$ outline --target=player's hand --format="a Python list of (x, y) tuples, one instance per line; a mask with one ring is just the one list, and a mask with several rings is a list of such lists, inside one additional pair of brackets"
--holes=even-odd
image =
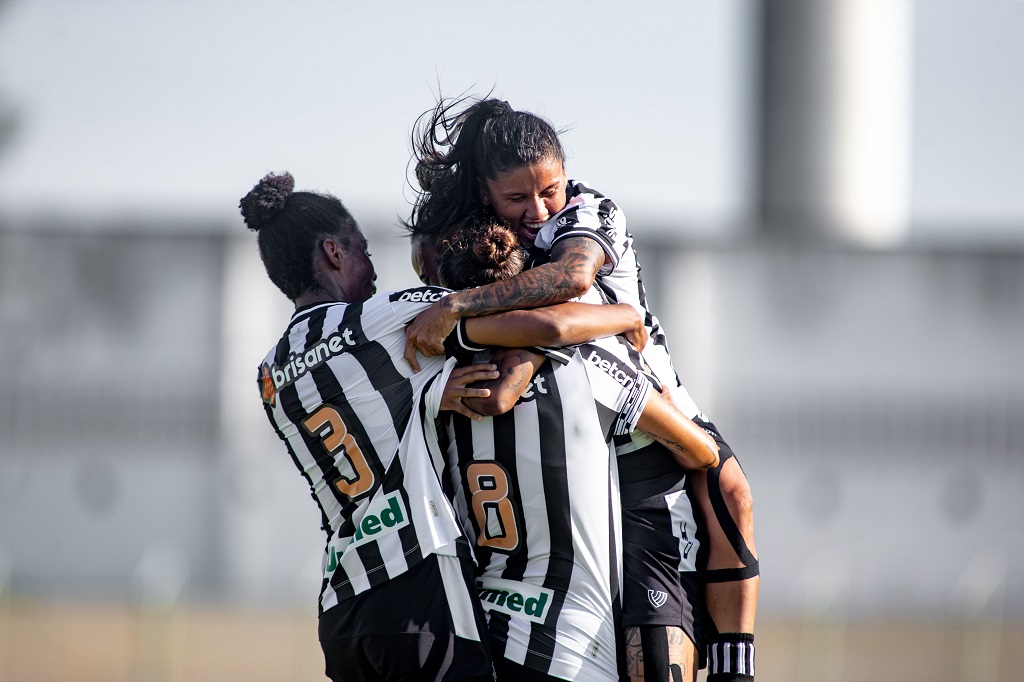
[(490, 396), (490, 390), (482, 388), (470, 388), (469, 384), (479, 381), (486, 381), (498, 378), (499, 374), (496, 364), (488, 363), (481, 363), (457, 368), (452, 371), (443, 392), (440, 409), (452, 411), (477, 421), (481, 421), (483, 416), (473, 411), (462, 402), (462, 398), (486, 398)]
[(417, 316), (407, 328), (407, 341), (404, 356), (412, 368), (417, 373), (420, 369), (416, 356), (417, 351), (428, 357), (444, 354), (444, 340), (453, 331), (460, 317), (446, 304), (446, 299), (442, 299), (431, 306)]
[[(626, 331), (624, 335), (628, 342), (638, 351), (643, 351), (647, 344), (649, 337), (647, 328), (643, 325), (643, 320), (632, 306), (627, 306), (636, 314), (635, 318), (636, 320), (634, 328)], [(619, 305), (628, 305), (626, 304), (616, 304)]]

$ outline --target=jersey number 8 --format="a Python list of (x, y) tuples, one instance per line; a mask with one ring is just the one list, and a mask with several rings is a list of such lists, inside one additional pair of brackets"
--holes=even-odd
[(472, 507), (479, 533), (477, 540), (477, 545), (502, 552), (514, 552), (519, 542), (515, 511), (509, 497), (508, 474), (502, 466), (495, 462), (473, 462), (465, 469), (468, 487), (472, 497)]

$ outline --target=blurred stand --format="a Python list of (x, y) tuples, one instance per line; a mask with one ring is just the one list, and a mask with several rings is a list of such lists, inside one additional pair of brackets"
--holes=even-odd
[(964, 638), (961, 662), (961, 681), (996, 682), (1001, 679), (1000, 654), (1005, 617), (1003, 605), (1007, 590), (1007, 559), (1003, 551), (990, 550), (980, 552), (973, 557), (955, 587), (953, 599), (961, 601), (964, 615)]
[(884, 247), (902, 243), (907, 233), (909, 214), (912, 78), (912, 0), (774, 0), (762, 4), (762, 207), (762, 227), (773, 239), (814, 239)]
[[(764, 580), (759, 625), (797, 624), (782, 662), (763, 657), (765, 679), (858, 679), (863, 624), (898, 622), (936, 627), (952, 668), (999, 681), (1023, 648), (1006, 642), (1024, 617), (1021, 591), (1005, 588), (1024, 580), (1024, 544), (1011, 541), (1024, 514), (1024, 420), (1019, 340), (1024, 337), (1024, 255), (1010, 250), (950, 251), (904, 248), (881, 251), (822, 245), (793, 248), (755, 242), (716, 246), (644, 237), (636, 225), (653, 303), (669, 331), (684, 383), (733, 444), (754, 487)], [(148, 679), (186, 679), (198, 632), (232, 640), (266, 620), (266, 613), (283, 613), (292, 626), (265, 647), (280, 649), (291, 666), (315, 665), (315, 601), (322, 539), (305, 484), (270, 431), (256, 397), (256, 364), (290, 314), (289, 302), (263, 282), (253, 242), (236, 227), (191, 234), (177, 227), (90, 233), (36, 225), (0, 232), (4, 357), (11, 358), (0, 402), (0, 537), (10, 560), (0, 618), (9, 657), (26, 653), (25, 601), (132, 606), (131, 670)], [(405, 242), (369, 225), (374, 254), (391, 286), (414, 285)], [(200, 613), (209, 606), (252, 613), (205, 631)], [(48, 631), (80, 622), (62, 615), (45, 627)], [(774, 677), (767, 671), (787, 665), (791, 677)]]

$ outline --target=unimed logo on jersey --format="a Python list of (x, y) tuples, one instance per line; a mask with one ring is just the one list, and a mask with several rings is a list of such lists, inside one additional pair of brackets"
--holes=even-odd
[[(399, 492), (373, 499), (367, 507), (362, 517), (357, 524), (355, 533), (349, 543), (344, 547), (343, 551), (347, 551), (354, 547), (373, 541), (388, 534), (395, 532), (409, 524), (409, 515)], [(340, 553), (333, 544), (330, 548), (327, 566), (327, 574), (331, 574), (337, 569)]]
[(513, 617), (524, 618), (539, 623), (544, 623), (548, 609), (553, 600), (553, 592), (548, 589), (525, 583), (496, 578), (485, 577), (477, 580), (478, 594), (484, 609), (501, 612)]

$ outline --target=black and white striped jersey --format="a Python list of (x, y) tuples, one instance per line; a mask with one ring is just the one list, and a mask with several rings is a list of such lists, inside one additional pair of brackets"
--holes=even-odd
[[(327, 540), (320, 606), (321, 612), (354, 595), (402, 573), (431, 553), (459, 554), (456, 541), (462, 530), (442, 491), (428, 447), (437, 448), (435, 420), (446, 375), (440, 375), (445, 360), (440, 357), (423, 359), (420, 372), (414, 374), (404, 358), (406, 324), (449, 290), (435, 287), (423, 287), (379, 294), (362, 303), (331, 302), (297, 309), (278, 344), (270, 350), (259, 369), (259, 387), (268, 417), (307, 482), (320, 509)], [(463, 539), (462, 553), (469, 554)]]
[(445, 484), (449, 486), (455, 507), (474, 542), (481, 601), (488, 615), (495, 655), (566, 680), (617, 680), (615, 615), (621, 563), (619, 494), (611, 438), (633, 430), (653, 387), (648, 379), (631, 368), (605, 366), (587, 358), (587, 345), (574, 349), (546, 350), (547, 359), (535, 375), (530, 387), (510, 412), (477, 423), (455, 414), (449, 421)]
[(560, 240), (574, 236), (585, 236), (595, 239), (605, 251), (606, 262), (599, 272), (595, 283), (612, 303), (627, 303), (633, 306), (643, 318), (649, 334), (649, 341), (643, 353), (645, 359), (661, 383), (671, 389), (673, 402), (690, 418), (701, 413), (680, 382), (669, 355), (667, 340), (658, 319), (648, 308), (646, 294), (633, 246), (633, 236), (627, 231), (626, 216), (612, 200), (586, 185), (585, 181), (569, 180), (566, 189), (567, 206), (546, 222), (536, 237), (535, 247), (547, 253)]

